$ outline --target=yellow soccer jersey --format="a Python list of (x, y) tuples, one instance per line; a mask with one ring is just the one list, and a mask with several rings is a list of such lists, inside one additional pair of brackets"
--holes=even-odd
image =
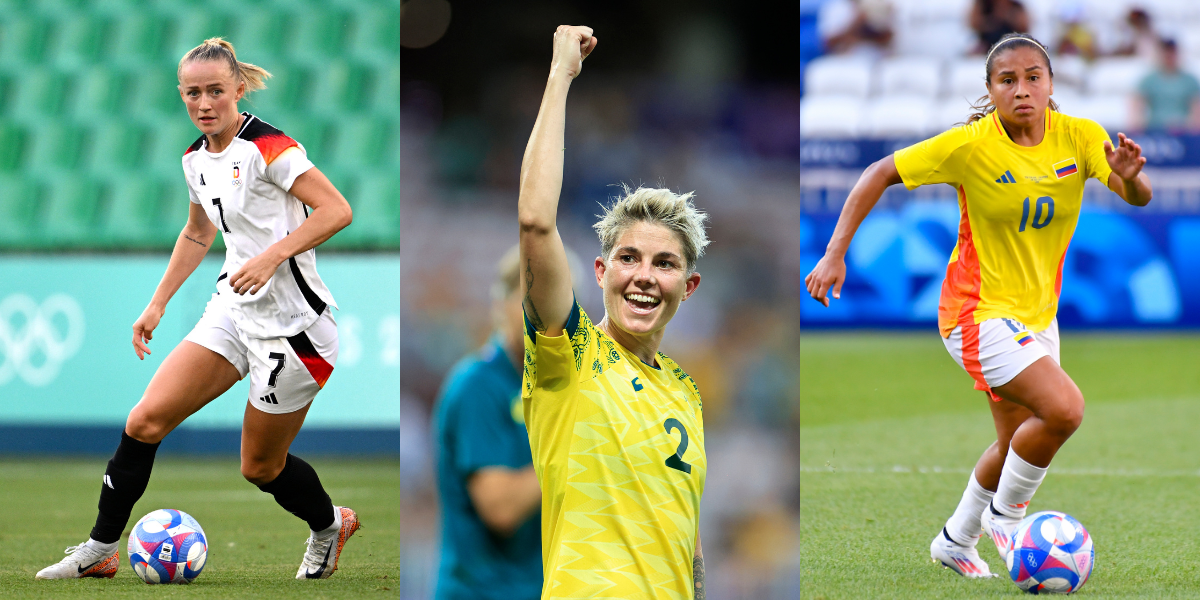
[(1079, 216), (1085, 180), (1093, 177), (1106, 185), (1111, 172), (1102, 143), (1110, 137), (1096, 122), (1047, 110), (1045, 115), (1046, 131), (1043, 141), (1035, 147), (1023, 147), (1010, 140), (995, 113), (894, 153), (895, 164), (908, 190), (925, 184), (946, 183), (956, 187), (961, 215), (957, 243), (949, 262), (939, 305), (939, 327), (943, 337), (948, 337), (956, 325), (974, 325), (991, 318), (1014, 318), (1036, 333), (1049, 326), (1057, 312), (1063, 262)]
[(523, 402), (533, 459), (542, 492), (543, 599), (683, 600), (693, 598), (693, 560), (700, 502), (707, 470), (700, 395), (694, 381), (663, 353), (657, 354), (658, 369), (646, 364), (598, 329), (576, 302), (562, 335), (548, 338), (526, 326)]

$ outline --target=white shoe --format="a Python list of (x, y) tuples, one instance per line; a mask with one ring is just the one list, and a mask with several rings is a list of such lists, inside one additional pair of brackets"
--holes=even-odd
[(103, 544), (90, 539), (81, 545), (66, 548), (65, 552), (68, 556), (57, 563), (43, 569), (36, 574), (36, 579), (68, 579), (88, 577), (98, 577), (111, 578), (115, 576), (120, 562), (118, 547), (119, 543)]
[(981, 518), (981, 525), (983, 532), (989, 536), (994, 543), (1002, 561), (1007, 561), (1008, 554), (1011, 550), (1012, 536), (1022, 519), (1010, 517), (995, 510), (996, 509), (990, 504), (983, 512)]
[(934, 563), (940, 563), (944, 566), (967, 578), (989, 578), (999, 576), (992, 573), (987, 563), (981, 559), (975, 546), (963, 546), (950, 539), (945, 529), (932, 540), (930, 549), (931, 557)]
[(354, 511), (344, 507), (335, 507), (335, 522), (326, 533), (311, 532), (306, 543), (308, 547), (296, 577), (298, 579), (324, 579), (329, 577), (337, 570), (339, 557), (345, 543), (359, 528), (360, 524)]

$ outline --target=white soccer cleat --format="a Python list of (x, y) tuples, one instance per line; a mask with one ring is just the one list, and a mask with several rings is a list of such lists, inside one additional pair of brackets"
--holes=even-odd
[(345, 543), (359, 528), (360, 524), (354, 511), (344, 507), (334, 507), (336, 512), (335, 530), (325, 535), (311, 533), (306, 543), (308, 547), (296, 577), (298, 579), (324, 579), (329, 577), (338, 569), (338, 560)]
[(1007, 557), (1012, 548), (1012, 535), (1022, 519), (1013, 517), (997, 512), (990, 503), (988, 508), (983, 511), (981, 518), (981, 525), (983, 532), (989, 536), (994, 543), (1002, 561), (1007, 561)]
[(930, 549), (931, 557), (934, 563), (940, 563), (944, 566), (967, 578), (989, 578), (999, 576), (992, 573), (987, 563), (981, 559), (975, 546), (963, 546), (951, 540), (944, 529), (932, 541)]
[(102, 544), (90, 539), (83, 544), (67, 548), (64, 552), (68, 555), (59, 562), (43, 569), (36, 574), (35, 578), (44, 580), (55, 579), (70, 579), (88, 577), (98, 577), (111, 578), (115, 576), (120, 562), (118, 547), (118, 543)]

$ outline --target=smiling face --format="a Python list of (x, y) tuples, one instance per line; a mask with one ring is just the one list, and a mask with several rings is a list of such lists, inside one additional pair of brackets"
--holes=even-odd
[(195, 61), (183, 65), (179, 72), (179, 91), (192, 121), (206, 136), (215, 137), (227, 131), (238, 122), (239, 115), (237, 103), (244, 95), (245, 85), (236, 78), (227, 64), (219, 61)]
[(622, 331), (636, 337), (660, 333), (678, 309), (680, 303), (694, 292), (700, 281), (699, 273), (689, 273), (680, 236), (661, 224), (649, 222), (636, 222), (621, 232), (609, 256), (596, 258), (595, 271), (598, 283), (602, 289), (607, 317)]
[(1047, 57), (1040, 49), (1027, 46), (1014, 46), (999, 50), (993, 58), (992, 71), (988, 84), (989, 94), (999, 116), (1007, 123), (1020, 127), (1031, 127), (1042, 119), (1053, 92), (1053, 86)]

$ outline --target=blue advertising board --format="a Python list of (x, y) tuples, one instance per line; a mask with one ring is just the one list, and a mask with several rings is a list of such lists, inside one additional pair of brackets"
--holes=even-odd
[[(132, 349), (132, 325), (147, 304), (167, 265), (167, 256), (0, 256), (0, 427), (9, 432), (37, 432), (70, 440), (91, 428), (118, 431), (163, 359), (195, 325), (212, 293), (222, 260), (215, 256), (205, 260), (172, 300), (149, 346), (153, 353), (140, 362)], [(353, 430), (365, 439), (399, 439), (399, 259), (397, 254), (343, 255), (320, 255), (317, 267), (341, 308), (334, 313), (339, 333), (339, 354), (335, 370), (309, 411), (304, 428)], [(188, 419), (172, 439), (197, 438), (186, 430), (206, 431), (236, 452), (237, 431), (246, 407), (250, 378), (246, 378)], [(0, 441), (0, 451), (13, 451), (15, 440)]]

